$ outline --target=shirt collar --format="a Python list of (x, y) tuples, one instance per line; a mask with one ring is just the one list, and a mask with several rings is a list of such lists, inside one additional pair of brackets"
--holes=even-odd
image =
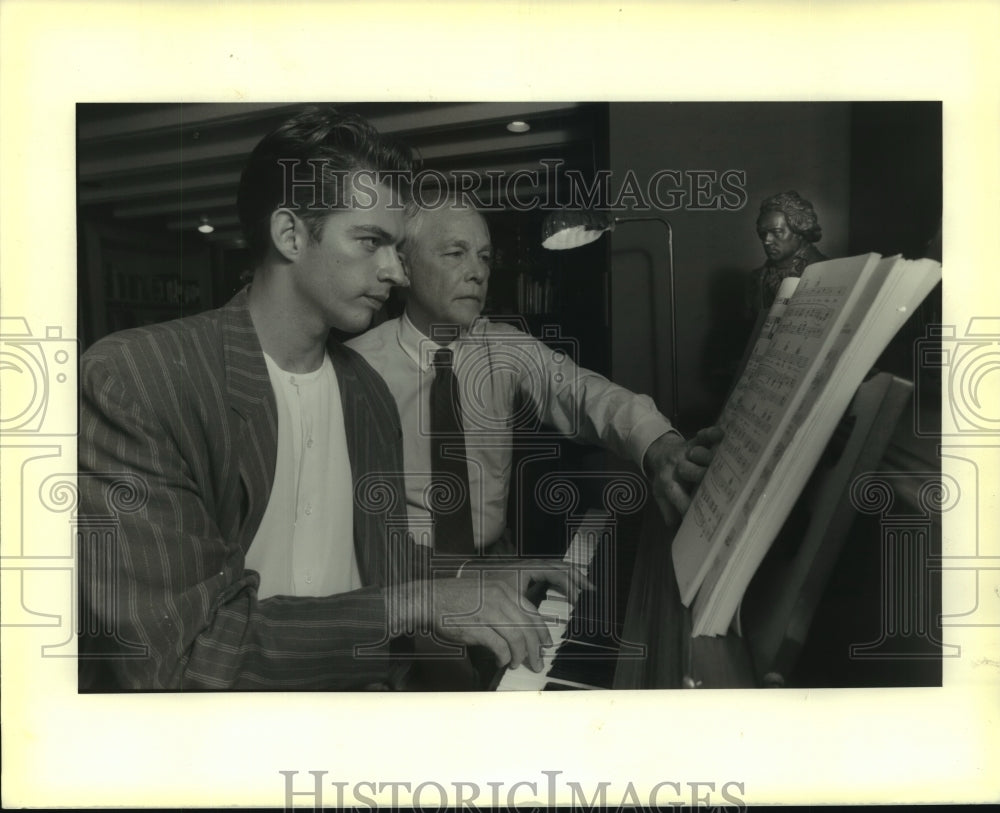
[(446, 345), (440, 345), (422, 333), (412, 322), (405, 311), (399, 319), (397, 335), (399, 343), (404, 352), (411, 358), (421, 371), (427, 372), (432, 369), (432, 360), (435, 352), (442, 347), (446, 347), (452, 350), (457, 361), (462, 348), (472, 341), (482, 340), (484, 334), (485, 324), (489, 321), (483, 317), (479, 317), (471, 327), (469, 332)]

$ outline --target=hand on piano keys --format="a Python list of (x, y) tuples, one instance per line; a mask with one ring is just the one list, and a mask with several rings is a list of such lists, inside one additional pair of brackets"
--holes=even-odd
[(496, 660), (493, 669), (509, 666), (540, 670), (543, 664), (542, 651), (552, 643), (545, 623), (526, 595), (529, 584), (550, 584), (565, 594), (575, 595), (592, 589), (582, 568), (563, 562), (540, 559), (484, 557), (466, 562), (459, 577), (410, 582), (401, 586), (399, 597), (390, 596), (390, 626), (397, 634), (414, 636), (421, 657), (459, 659), (461, 652), (453, 644), (466, 644), (475, 655), (476, 671), (487, 668), (490, 658)]
[(574, 602), (582, 590), (593, 590), (594, 586), (587, 577), (587, 562), (575, 563), (542, 559), (532, 559), (484, 557), (467, 563), (463, 569), (461, 578), (470, 578), (475, 574), (481, 574), (485, 581), (505, 584), (515, 594), (526, 597), (530, 602), (530, 606), (522, 602), (523, 608), (534, 615), (538, 599), (531, 600), (539, 586), (547, 584), (554, 593), (562, 597), (571, 596)]
[[(563, 591), (551, 586), (538, 606), (538, 612), (545, 620), (553, 644), (542, 649), (542, 669), (538, 673), (523, 667), (506, 669), (496, 687), (498, 691), (521, 690), (598, 689), (612, 687), (618, 656), (618, 638), (614, 630), (608, 604), (612, 597), (601, 582), (591, 576), (589, 582), (598, 584), (596, 588), (580, 592), (575, 603), (571, 602)], [(576, 567), (589, 568), (591, 574), (602, 571), (598, 535), (594, 533), (576, 533), (563, 561)]]
[(533, 607), (524, 605), (523, 598), (503, 581), (486, 578), (444, 578), (427, 583), (431, 592), (430, 606), (417, 590), (413, 602), (398, 602), (405, 613), (416, 613), (410, 617), (405, 616), (393, 622), (395, 630), (431, 630), (435, 641), (442, 645), (454, 643), (478, 647), (491, 653), (498, 665), (519, 666), (523, 663), (533, 669), (540, 669), (542, 664), (541, 650), (550, 643), (546, 626)]

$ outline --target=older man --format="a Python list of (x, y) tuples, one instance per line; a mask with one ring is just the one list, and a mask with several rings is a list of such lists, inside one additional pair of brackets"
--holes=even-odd
[[(456, 562), (439, 564), (400, 531), (402, 460), (398, 411), (384, 384), (365, 362), (333, 337), (332, 330), (357, 332), (366, 328), (394, 285), (405, 284), (396, 249), (404, 233), (398, 191), (388, 182), (406, 175), (409, 153), (385, 142), (363, 118), (312, 108), (294, 116), (260, 141), (247, 162), (239, 189), (239, 213), (254, 262), (253, 283), (220, 309), (181, 320), (111, 335), (95, 344), (82, 358), (79, 458), (81, 528), (98, 527), (80, 541), (81, 666), (102, 662), (109, 668), (98, 683), (81, 667), (81, 688), (129, 690), (259, 689), (350, 689), (396, 685), (393, 643), (408, 631), (489, 649), (500, 664), (541, 666), (541, 648), (552, 642), (542, 620), (503, 580), (455, 579)], [(552, 568), (545, 576), (570, 591), (580, 582)]]
[(403, 316), (388, 321), (347, 343), (364, 357), (386, 381), (398, 405), (403, 426), (408, 518), (419, 541), (437, 548), (452, 541), (440, 539), (442, 527), (454, 526), (431, 498), (438, 453), (431, 423), (434, 380), (456, 376), (464, 450), (458, 441), (450, 456), (465, 458), (469, 486), (472, 541), (465, 545), (466, 551), (490, 551), (503, 543), (512, 456), (511, 426), (519, 403), (527, 403), (543, 423), (579, 441), (600, 445), (644, 467), (653, 480), (653, 490), (664, 513), (672, 520), (689, 505), (689, 491), (703, 475), (719, 430), (703, 430), (696, 439), (687, 442), (657, 410), (652, 400), (616, 385), (511, 326), (480, 317), (487, 291), (492, 253), (489, 229), (480, 213), (455, 198), (442, 207), (408, 210), (401, 256), (410, 282)]

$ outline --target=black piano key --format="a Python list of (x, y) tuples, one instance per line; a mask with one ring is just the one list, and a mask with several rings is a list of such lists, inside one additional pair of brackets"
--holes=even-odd
[(553, 678), (572, 681), (597, 688), (612, 688), (617, 662), (614, 657), (598, 659), (574, 659), (559, 663), (554, 663), (547, 676)]
[(542, 691), (559, 690), (580, 690), (580, 687), (567, 685), (566, 684), (551, 682), (547, 682), (543, 687)]
[(560, 660), (581, 659), (593, 659), (614, 657), (614, 649), (594, 647), (572, 641), (565, 641), (558, 646), (554, 658), (554, 662), (559, 662)]
[(563, 637), (563, 640), (587, 645), (616, 652), (619, 648), (620, 640), (613, 632), (609, 632), (605, 630), (591, 631), (583, 629), (578, 629), (570, 625)]
[[(617, 655), (622, 643), (623, 622), (628, 598), (627, 583), (623, 584), (615, 561), (616, 557), (615, 544), (608, 544), (612, 540), (601, 540), (587, 567), (587, 575), (596, 590), (580, 592), (571, 610), (566, 630), (557, 646), (548, 675), (552, 680), (543, 685), (543, 690), (563, 690), (581, 687), (568, 686), (556, 681), (564, 680), (579, 684), (586, 688), (612, 688), (617, 665)], [(545, 593), (538, 591), (539, 584), (532, 584), (528, 592), (537, 607)]]
[(588, 577), (596, 589), (581, 591), (571, 611), (566, 630), (562, 636), (564, 640), (613, 651), (618, 649), (621, 639), (623, 612), (619, 610), (619, 585), (610, 583), (614, 575), (614, 568), (609, 561), (614, 548), (602, 540), (597, 547), (588, 565)]
[(570, 616), (567, 628), (567, 637), (573, 639), (604, 639), (613, 640), (620, 638), (621, 626), (619, 619), (621, 615), (611, 601), (604, 594), (588, 592), (581, 595)]
[(614, 651), (590, 647), (567, 641), (558, 648), (548, 673), (549, 677), (573, 681), (597, 687), (608, 688), (612, 686), (617, 661)]

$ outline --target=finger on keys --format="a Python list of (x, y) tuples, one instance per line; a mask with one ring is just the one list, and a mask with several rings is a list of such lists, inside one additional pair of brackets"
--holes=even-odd
[(591, 590), (595, 589), (593, 584), (589, 581), (583, 568), (575, 565), (566, 565), (561, 563), (557, 565), (550, 565), (546, 570), (544, 575), (547, 581), (564, 597), (575, 597), (584, 589)]
[(504, 638), (492, 630), (484, 628), (481, 643), (489, 648), (494, 654), (498, 667), (504, 667), (510, 665), (512, 656), (510, 648)]
[(539, 671), (542, 667), (542, 649), (551, 645), (552, 639), (544, 620), (533, 607), (520, 608), (513, 604), (503, 607), (509, 616), (502, 629), (497, 630), (507, 640), (512, 652), (512, 664), (526, 662), (533, 671)]
[(527, 665), (531, 670), (537, 672), (541, 667), (541, 645), (535, 629), (531, 626), (521, 626), (514, 625), (507, 627), (504, 634), (512, 653), (511, 667), (515, 668), (523, 663)]
[(524, 642), (522, 636), (515, 631), (509, 629), (505, 631), (504, 636), (511, 654), (509, 664), (511, 668), (516, 668), (521, 665), (529, 654), (529, 651)]
[(543, 650), (552, 646), (553, 640), (547, 625), (538, 613), (531, 613), (532, 626), (525, 630), (531, 668), (537, 672), (543, 669)]

